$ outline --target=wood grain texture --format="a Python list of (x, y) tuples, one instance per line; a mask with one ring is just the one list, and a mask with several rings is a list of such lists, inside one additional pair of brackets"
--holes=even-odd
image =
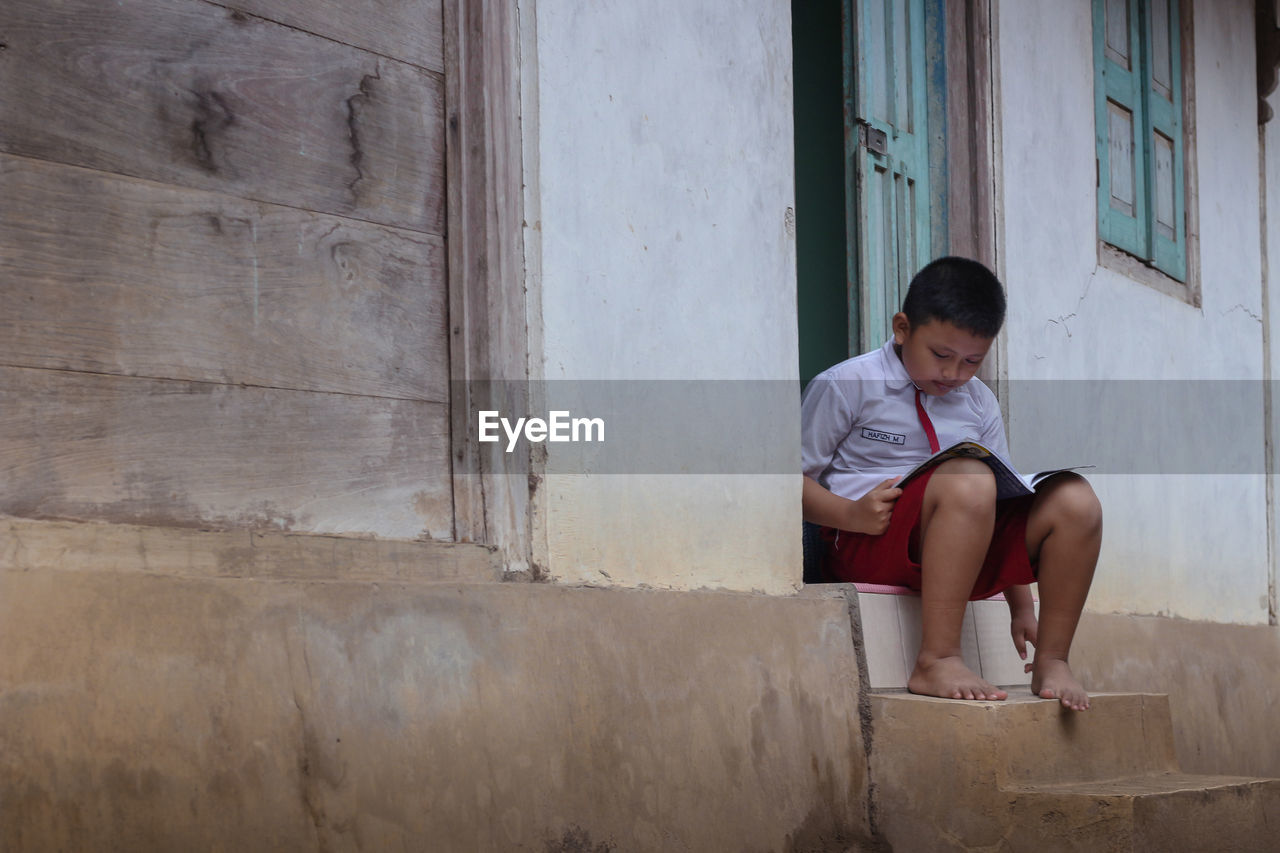
[(91, 0), (7, 0), (0, 4), (0, 32), (7, 47), (0, 51), (0, 151), (67, 163), (438, 234), (444, 233), (443, 81), (425, 70), (238, 12), (194, 0), (123, 0), (110, 4)]
[(202, 192), (185, 190), (44, 162), (0, 154), (0, 364), (349, 393), (447, 402), (449, 396), (445, 248), (439, 237)]
[[(453, 438), (455, 471), (479, 472), (479, 476), (455, 476), (456, 540), (482, 542), (498, 547), (508, 570), (539, 572), (533, 558), (532, 495), (540, 479), (541, 455), (532, 458), (526, 448), (509, 455), (493, 444), (478, 444), (472, 412), (485, 408), (522, 412), (529, 403), (521, 397), (529, 375), (530, 335), (524, 288), (511, 285), (525, 280), (523, 235), (523, 188), (519, 61), (521, 50), (518, 14), (514, 5), (500, 0), (445, 0), (445, 16), (448, 115), (449, 199), (449, 271)], [(500, 387), (514, 398), (496, 400), (473, 395)], [(515, 380), (488, 384), (483, 380)]]
[(220, 4), (417, 65), (443, 74), (442, 21), (441, 0), (217, 0)]
[(945, 57), (947, 69), (947, 122), (946, 131), (949, 252), (977, 259), (994, 269), (996, 265), (993, 170), (990, 132), (991, 122), (991, 47), (989, 0), (966, 0), (947, 5)]
[(448, 407), (434, 403), (13, 368), (0, 368), (0, 514), (39, 519), (94, 520), (152, 525), (371, 535), (395, 539), (452, 538), (452, 503), (448, 456)]
[(435, 583), (475, 583), (501, 580), (493, 551), (477, 545), (361, 538), (262, 531), (212, 531), (120, 524), (30, 520), (0, 516), (0, 571), (43, 572), (142, 572), (158, 575), (193, 577), (323, 580), (384, 580)]

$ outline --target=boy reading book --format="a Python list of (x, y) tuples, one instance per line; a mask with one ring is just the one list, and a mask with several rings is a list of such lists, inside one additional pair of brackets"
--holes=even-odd
[[(961, 626), (967, 602), (1004, 592), (1010, 609), (1012, 641), (1024, 661), (1028, 642), (1034, 646), (1031, 690), (1076, 711), (1089, 708), (1089, 697), (1067, 664), (1071, 644), (1089, 590), (1101, 543), (1102, 513), (1088, 481), (1068, 471), (1040, 480), (1031, 494), (997, 500), (997, 478), (985, 460), (962, 455), (939, 463), (899, 487), (899, 479), (926, 458), (958, 442), (973, 441), (1007, 459), (1008, 449), (998, 402), (987, 387), (974, 378), (1005, 318), (1005, 295), (997, 278), (979, 262), (949, 256), (930, 263), (913, 278), (900, 313), (892, 319), (893, 337), (881, 348), (830, 367), (808, 385), (802, 403), (804, 519), (820, 525), (828, 545), (825, 570), (830, 579), (908, 586), (922, 593), (922, 644), (907, 686), (914, 693), (952, 699), (1003, 700), (1008, 694), (971, 671), (961, 659)], [(1038, 623), (1029, 584), (1038, 580), (1041, 603)]]

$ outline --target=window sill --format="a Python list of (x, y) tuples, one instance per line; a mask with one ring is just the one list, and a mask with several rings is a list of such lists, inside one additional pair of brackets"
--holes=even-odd
[(1199, 283), (1193, 264), (1188, 264), (1188, 281), (1184, 283), (1171, 277), (1131, 255), (1099, 239), (1098, 244), (1098, 266), (1106, 268), (1172, 297), (1180, 299), (1197, 308), (1201, 306)]

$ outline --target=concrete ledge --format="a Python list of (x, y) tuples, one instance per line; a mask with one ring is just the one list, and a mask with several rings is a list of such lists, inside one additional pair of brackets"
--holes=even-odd
[(0, 570), (0, 850), (342, 849), (541, 850), (570, 839), (590, 850), (603, 843), (636, 850), (840, 850), (861, 845), (869, 836), (864, 745), (858, 711), (858, 672), (847, 605), (839, 600), (735, 594), (575, 589), (536, 584), (445, 584), (316, 582), (155, 575), (138, 572)]

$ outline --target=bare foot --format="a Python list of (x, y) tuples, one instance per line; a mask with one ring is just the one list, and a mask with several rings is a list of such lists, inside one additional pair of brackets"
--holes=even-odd
[(1064, 707), (1078, 711), (1089, 710), (1090, 700), (1086, 691), (1072, 673), (1066, 661), (1058, 659), (1041, 659), (1037, 657), (1032, 667), (1032, 678), (1031, 689), (1033, 693), (1045, 699), (1058, 699)]
[(921, 654), (917, 659), (914, 669), (908, 681), (908, 690), (912, 693), (948, 699), (981, 700), (1005, 700), (1008, 694), (983, 679), (968, 668), (959, 656), (928, 658)]

